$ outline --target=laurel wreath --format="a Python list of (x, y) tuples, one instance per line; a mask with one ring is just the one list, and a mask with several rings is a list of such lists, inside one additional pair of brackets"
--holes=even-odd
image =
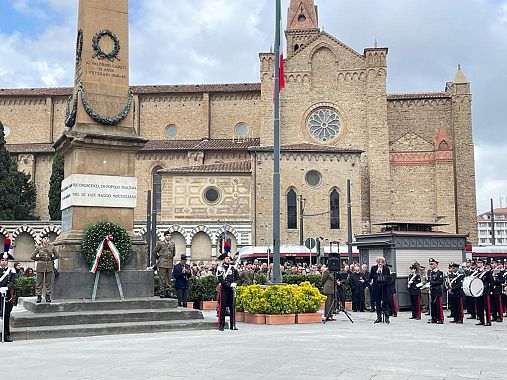
[[(114, 61), (115, 59), (119, 61), (118, 55), (120, 50), (120, 44), (119, 40), (113, 32), (107, 29), (103, 29), (96, 33), (92, 40), (92, 45), (95, 52), (93, 58), (97, 57), (100, 60), (107, 59), (110, 61)], [(109, 52), (105, 52), (101, 49), (100, 45), (100, 41), (104, 36), (108, 36), (113, 41), (114, 45), (113, 49)]]
[[(75, 124), (77, 112), (78, 99), (78, 95), (77, 93), (75, 97), (72, 93), (67, 100), (66, 105), (65, 116), (64, 123), (66, 127), (70, 128)], [(70, 103), (73, 98), (73, 102), (72, 111), (70, 109)]]
[(123, 110), (116, 115), (112, 117), (104, 116), (99, 114), (93, 110), (87, 99), (85, 95), (84, 85), (81, 83), (78, 89), (78, 93), (80, 93), (83, 106), (88, 115), (95, 121), (100, 124), (105, 125), (115, 125), (119, 123), (127, 116), (130, 111), (132, 105), (133, 95), (132, 91), (129, 89), (127, 102)]
[[(82, 250), (86, 263), (91, 267), (93, 264), (96, 257), (96, 252), (97, 248), (107, 236), (113, 236), (113, 241), (119, 252), (122, 265), (129, 262), (131, 255), (131, 241), (127, 232), (123, 227), (108, 221), (100, 221), (94, 224), (89, 225), (84, 229), (82, 244)], [(115, 259), (109, 250), (106, 245), (103, 252), (99, 265), (97, 269), (103, 271), (114, 271), (117, 269)]]

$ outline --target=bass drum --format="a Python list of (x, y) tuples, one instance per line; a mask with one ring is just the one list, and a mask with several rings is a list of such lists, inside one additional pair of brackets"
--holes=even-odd
[(463, 281), (463, 290), (466, 296), (473, 297), (477, 298), (478, 297), (482, 296), (484, 289), (484, 285), (481, 279), (478, 278), (473, 276), (467, 276)]

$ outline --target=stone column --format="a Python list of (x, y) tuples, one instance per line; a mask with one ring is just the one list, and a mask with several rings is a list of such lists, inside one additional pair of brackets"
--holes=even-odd
[[(135, 174), (136, 153), (147, 141), (137, 135), (133, 121), (132, 96), (129, 90), (128, 31), (128, 0), (80, 0), (76, 49), (76, 71), (71, 111), (66, 118), (66, 124), (69, 128), (54, 145), (55, 149), (64, 156), (65, 162), (62, 190), (62, 233), (54, 243), (60, 255), (60, 277), (55, 288), (55, 298), (90, 298), (94, 277), (89, 272), (81, 251), (81, 242), (84, 228), (103, 219), (121, 225), (129, 232), (133, 244), (132, 261), (125, 264), (121, 274), (125, 297), (134, 297), (152, 295), (154, 290), (150, 289), (154, 274), (146, 272), (147, 256), (145, 242), (133, 235), (134, 209), (136, 205), (137, 181)], [(100, 285), (98, 297), (102, 286), (106, 291), (102, 296), (107, 297), (117, 291), (107, 292), (107, 285)]]

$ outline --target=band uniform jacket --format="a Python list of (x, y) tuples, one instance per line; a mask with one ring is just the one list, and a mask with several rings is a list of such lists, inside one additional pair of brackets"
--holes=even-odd
[(37, 262), (36, 267), (36, 272), (53, 272), (53, 261), (59, 258), (58, 254), (57, 254), (56, 250), (52, 244), (48, 244), (47, 246), (41, 245), (35, 248), (34, 252), (32, 253), (31, 260), (35, 261)]
[(328, 268), (323, 272), (322, 279), (321, 278), (323, 289), (323, 294), (327, 295), (331, 295), (334, 294), (334, 277), (335, 279), (334, 273), (331, 273)]
[(421, 276), (417, 273), (410, 273), (408, 277), (408, 291), (409, 295), (415, 295), (413, 296), (420, 294), (421, 290), (417, 286), (417, 284), (421, 283)]
[(159, 241), (156, 246), (154, 252), (156, 256), (157, 261), (156, 265), (160, 268), (169, 268), (167, 269), (173, 268), (173, 259), (175, 256), (175, 243), (172, 241)]
[(491, 288), (491, 294), (497, 295), (501, 295), (503, 290), (504, 280), (504, 270), (503, 270), (496, 269), (492, 271), (492, 280), (493, 280)]
[(460, 294), (462, 287), (463, 281), (465, 277), (465, 273), (461, 273), (449, 273), (448, 277), (449, 281), (450, 289), (448, 289), (451, 294)]
[(432, 297), (433, 296), (441, 296), (443, 293), (442, 286), (444, 283), (444, 275), (442, 271), (438, 269), (434, 270), (431, 270), (431, 271), (429, 275), (429, 279), (431, 290)]
[(9, 290), (6, 295), (6, 302), (8, 302), (12, 303), (13, 301), (13, 294), (14, 286), (16, 278), (16, 273), (14, 269), (6, 267), (7, 268), (1, 267), (0, 268), (0, 280), (3, 276), (3, 278), (0, 282), (0, 287), (7, 287)]
[(235, 267), (232, 264), (230, 265), (223, 264), (218, 267), (217, 273), (216, 275), (219, 282), (223, 286), (230, 287), (232, 283), (236, 283), (238, 282), (240, 278), (239, 273)]

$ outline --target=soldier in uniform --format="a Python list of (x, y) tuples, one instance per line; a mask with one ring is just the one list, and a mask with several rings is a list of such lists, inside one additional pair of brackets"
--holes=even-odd
[(229, 255), (225, 255), (222, 265), (218, 267), (216, 275), (220, 285), (219, 294), (219, 313), (218, 317), (219, 323), (219, 330), (223, 332), (225, 325), (226, 308), (229, 308), (230, 312), (230, 330), (237, 330), (235, 323), (234, 291), (239, 279), (239, 274), (236, 268), (232, 264), (232, 260)]
[(411, 273), (408, 277), (408, 282), (407, 284), (408, 292), (410, 296), (412, 315), (409, 319), (414, 319), (421, 320), (421, 290), (417, 285), (421, 283), (421, 277), (419, 273), (417, 273), (419, 270), (419, 266), (414, 264), (414, 265), (410, 266)]
[(49, 236), (46, 234), (42, 236), (42, 244), (35, 248), (34, 252), (32, 253), (31, 260), (37, 261), (36, 262), (37, 282), (35, 290), (36, 289), (37, 303), (40, 303), (42, 299), (42, 289), (45, 284), (46, 290), (46, 297), (45, 295), (46, 302), (51, 303), (51, 297), (54, 267), (53, 265), (53, 261), (59, 258), (59, 257), (53, 245), (49, 243)]
[(253, 285), (255, 279), (255, 275), (251, 261), (250, 263), (249, 261), (243, 271), (239, 273), (240, 279), (239, 284), (243, 286)]
[[(4, 316), (3, 324), (4, 338), (4, 342), (12, 342), (10, 335), (10, 316), (13, 306), (13, 293), (16, 276), (16, 270), (8, 267), (8, 260), (15, 260), (9, 253), (7, 248), (7, 252), (4, 252), (0, 258), (0, 316)], [(4, 304), (5, 301), (5, 310), (2, 309)]]
[(173, 269), (173, 259), (175, 256), (175, 243), (171, 239), (171, 232), (167, 230), (164, 234), (164, 241), (159, 241), (156, 246), (154, 250), (155, 256), (157, 261), (156, 264), (158, 269), (158, 273), (160, 281), (160, 298), (169, 298), (169, 292), (171, 277)]
[(430, 302), (431, 314), (431, 318), (427, 323), (434, 323), (443, 324), (444, 320), (443, 308), (442, 301), (442, 296), (443, 292), (442, 288), (444, 281), (444, 274), (438, 267), (439, 262), (432, 258), (429, 258), (429, 264), (431, 269), (429, 274), (430, 290), (431, 299)]
[(446, 286), (448, 291), (448, 302), (450, 306), (451, 310), (451, 318), (454, 318), (449, 323), (463, 323), (463, 293), (462, 286), (465, 275), (464, 273), (460, 273), (458, 272), (460, 265), (456, 263), (452, 262), (449, 265), (449, 272), (448, 277), (446, 282)]
[(428, 278), (425, 266), (420, 265), (419, 268), (419, 273), (421, 280), (421, 299), (420, 297), (421, 303), (421, 312), (427, 314), (425, 315), (430, 315), (429, 304), (429, 290), (428, 288), (424, 286), (428, 281)]

